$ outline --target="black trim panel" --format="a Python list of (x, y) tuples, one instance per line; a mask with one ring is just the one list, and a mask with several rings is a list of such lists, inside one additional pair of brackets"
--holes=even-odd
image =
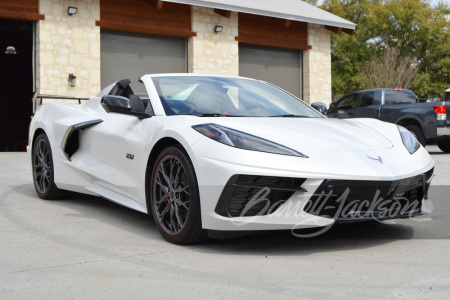
[(70, 161), (71, 156), (78, 150), (79, 144), (79, 133), (83, 130), (96, 125), (104, 121), (101, 119), (97, 119), (95, 120), (87, 121), (70, 126), (64, 138), (62, 143), (61, 148), (67, 159)]
[[(287, 200), (296, 192), (307, 192), (301, 185), (307, 180), (302, 178), (273, 177), (269, 176), (241, 175), (235, 175), (230, 178), (222, 192), (216, 207), (215, 212), (220, 215), (226, 217), (252, 216), (261, 215), (267, 215), (274, 212)], [(259, 201), (253, 202), (249, 202), (253, 199)]]
[(426, 196), (433, 172), (433, 168), (426, 173), (404, 179), (392, 181), (337, 180), (325, 180), (317, 189), (306, 205), (304, 211), (310, 214), (323, 217), (336, 219), (336, 221), (347, 222), (378, 219), (377, 220), (408, 217), (421, 213), (421, 202)]

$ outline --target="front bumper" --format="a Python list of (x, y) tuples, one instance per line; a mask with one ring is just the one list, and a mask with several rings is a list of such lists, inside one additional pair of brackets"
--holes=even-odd
[[(237, 149), (218, 143), (205, 143), (197, 142), (192, 149), (197, 155), (192, 155), (198, 181), (202, 208), (202, 226), (206, 229), (230, 231), (239, 230), (285, 230), (328, 226), (342, 219), (320, 214), (315, 214), (305, 211), (306, 206), (326, 180), (349, 181), (382, 182), (390, 187), (396, 182), (412, 178), (416, 180), (412, 189), (419, 189), (419, 179), (434, 167), (434, 162), (422, 146), (415, 154), (411, 155), (402, 147), (372, 151), (353, 151), (319, 152), (311, 153), (308, 159)], [(237, 185), (236, 176), (243, 175), (248, 178), (255, 177), (286, 178), (291, 179), (291, 185), (282, 180), (281, 188), (269, 180), (265, 186), (258, 179), (252, 184), (247, 181)], [(423, 192), (416, 197), (421, 199), (417, 210), (409, 210), (406, 215), (425, 213), (430, 213), (431, 201), (426, 199)], [(268, 204), (261, 202), (255, 210), (249, 209), (242, 213), (248, 201), (256, 195), (263, 200), (269, 198)], [(233, 191), (229, 185), (239, 188), (236, 197), (232, 197)], [(374, 161), (367, 156), (374, 157), (381, 156), (383, 162)], [(270, 213), (259, 213), (261, 207)], [(395, 196), (404, 192), (397, 189)], [(384, 215), (378, 214), (378, 219), (383, 219)], [(277, 196), (271, 199), (273, 190)], [(267, 186), (269, 191), (261, 190)], [(398, 214), (394, 217), (402, 217)]]
[(380, 220), (411, 217), (422, 213), (422, 200), (428, 201), (428, 191), (433, 174), (433, 168), (426, 173), (404, 179), (392, 181), (369, 181), (347, 180), (325, 180), (310, 199), (304, 209), (308, 213), (313, 215), (331, 218), (339, 222), (350, 222), (370, 220)]

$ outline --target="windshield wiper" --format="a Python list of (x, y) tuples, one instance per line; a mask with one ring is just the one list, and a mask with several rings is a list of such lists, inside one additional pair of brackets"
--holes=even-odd
[(225, 114), (213, 113), (207, 113), (203, 114), (195, 114), (195, 116), (202, 117), (237, 117), (239, 116)]
[(287, 114), (283, 115), (279, 115), (269, 116), (272, 117), (285, 117), (300, 118), (305, 118), (305, 116), (299, 115), (290, 114)]

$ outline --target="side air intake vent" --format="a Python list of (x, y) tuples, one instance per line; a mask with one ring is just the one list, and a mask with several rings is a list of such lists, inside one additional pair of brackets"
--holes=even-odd
[(302, 178), (273, 177), (267, 176), (241, 175), (235, 175), (229, 180), (222, 193), (216, 208), (215, 212), (222, 216), (229, 217), (267, 215), (274, 212), (297, 191), (305, 192), (306, 190), (300, 186), (307, 180)]
[(79, 140), (80, 132), (85, 129), (91, 127), (100, 123), (104, 121), (100, 119), (95, 119), (97, 120), (93, 120), (76, 124), (71, 126), (66, 133), (61, 148), (63, 151), (66, 157), (69, 161), (73, 154), (78, 150), (79, 146)]

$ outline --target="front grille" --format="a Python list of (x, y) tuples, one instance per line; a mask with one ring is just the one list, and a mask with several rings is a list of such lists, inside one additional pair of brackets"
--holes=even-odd
[(235, 175), (229, 180), (222, 193), (215, 211), (220, 215), (228, 217), (267, 215), (274, 212), (297, 191), (305, 191), (301, 186), (306, 179), (298, 178), (277, 177), (245, 175)]
[[(319, 187), (304, 208), (305, 212), (315, 215), (324, 217), (333, 218), (339, 221), (348, 221), (364, 219), (386, 219), (410, 216), (412, 214), (420, 213), (421, 209), (421, 201), (424, 195), (424, 175), (419, 175), (413, 177), (395, 181), (370, 181), (348, 180), (325, 180)], [(424, 174), (427, 181), (430, 178), (433, 172), (433, 169)]]

